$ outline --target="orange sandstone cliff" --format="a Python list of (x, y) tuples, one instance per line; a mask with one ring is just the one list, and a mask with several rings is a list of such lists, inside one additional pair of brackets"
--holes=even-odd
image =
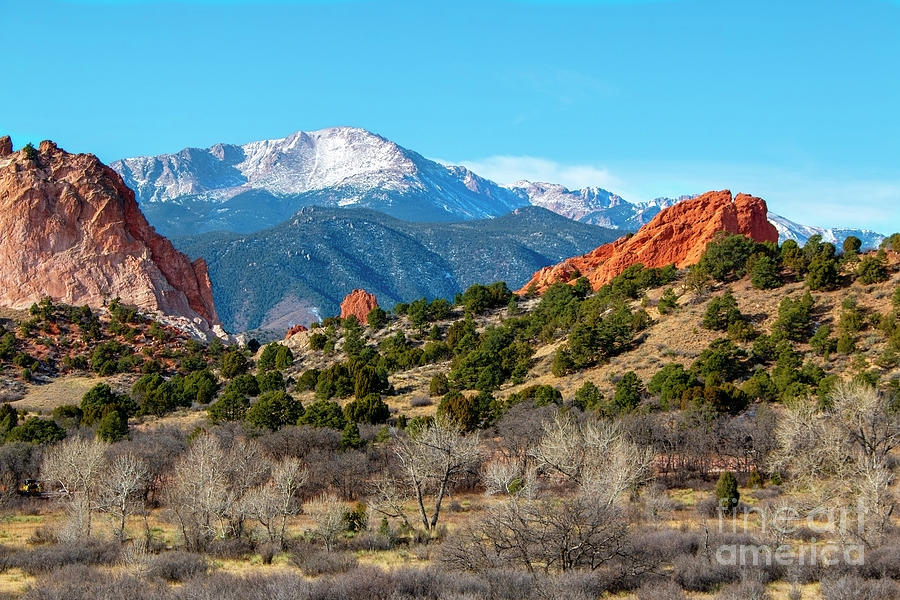
[(13, 151), (11, 141), (5, 136), (0, 139), (0, 276), (0, 305), (16, 308), (24, 308), (46, 296), (61, 302), (98, 308), (117, 296), (125, 303), (179, 320), (195, 332), (206, 333), (219, 324), (206, 265), (202, 259), (192, 262), (150, 226), (138, 207), (134, 194), (114, 171), (89, 154), (69, 154), (48, 141), (43, 141), (35, 152)]
[(341, 311), (339, 316), (343, 319), (353, 315), (363, 324), (367, 324), (368, 313), (375, 307), (378, 306), (376, 296), (361, 289), (355, 289), (342, 300), (340, 307)]
[(545, 267), (534, 274), (531, 279), (518, 293), (532, 289), (540, 293), (554, 283), (574, 281), (579, 275), (586, 277), (594, 289), (599, 288), (629, 267), (639, 263), (647, 267), (662, 267), (672, 263), (681, 268), (698, 263), (708, 243), (720, 232), (744, 234), (758, 242), (779, 240), (777, 230), (767, 219), (767, 207), (763, 199), (740, 193), (734, 198), (729, 190), (709, 192), (666, 208), (633, 235), (602, 246), (582, 256), (570, 258), (556, 265)]

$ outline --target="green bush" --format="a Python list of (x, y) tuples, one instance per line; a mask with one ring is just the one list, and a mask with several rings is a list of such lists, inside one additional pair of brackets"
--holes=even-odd
[(346, 420), (340, 406), (335, 402), (327, 400), (319, 400), (309, 405), (299, 419), (299, 424), (310, 425), (316, 427), (326, 427), (338, 430), (343, 430), (346, 424)]
[(842, 250), (845, 255), (854, 255), (858, 254), (862, 246), (861, 240), (857, 237), (852, 235), (845, 238), (842, 245)]
[(298, 420), (304, 413), (304, 407), (301, 403), (283, 391), (269, 391), (262, 394), (257, 401), (248, 408), (245, 414), (245, 419), (247, 423), (257, 428), (275, 431), (287, 425), (296, 424)]
[(319, 370), (314, 368), (304, 371), (296, 383), (296, 387), (298, 391), (311, 391), (316, 389), (319, 375)]
[(98, 422), (109, 411), (120, 412), (126, 419), (136, 413), (137, 407), (133, 400), (127, 396), (114, 393), (108, 384), (100, 383), (92, 387), (82, 398), (80, 406), (83, 413), (83, 424), (92, 425)]
[(729, 471), (725, 471), (720, 476), (717, 482), (715, 490), (716, 497), (720, 508), (725, 512), (731, 514), (735, 513), (739, 504), (740, 496), (737, 480), (733, 472)]
[(706, 381), (712, 378), (727, 382), (733, 381), (742, 375), (745, 369), (744, 360), (746, 353), (728, 339), (719, 339), (712, 342), (698, 357), (690, 368)]
[(51, 444), (60, 441), (66, 437), (66, 431), (52, 420), (35, 417), (29, 417), (26, 421), (10, 430), (6, 437), (6, 441), (11, 442), (23, 442), (35, 444)]
[(677, 302), (679, 297), (675, 292), (673, 288), (667, 288), (662, 295), (657, 305), (657, 308), (660, 314), (667, 314), (675, 310), (678, 306)]
[(603, 406), (605, 398), (596, 385), (589, 381), (586, 382), (576, 391), (573, 402), (575, 406), (586, 412), (590, 410), (600, 410)]
[(268, 370), (257, 376), (258, 389), (260, 393), (279, 391), (285, 391), (286, 385), (283, 377), (280, 371), (276, 370)]
[(726, 331), (732, 324), (745, 320), (738, 307), (737, 301), (729, 288), (727, 289), (721, 296), (711, 299), (708, 305), (703, 318), (702, 324), (705, 328), (720, 331)]
[(357, 398), (348, 403), (344, 408), (344, 415), (346, 420), (358, 423), (362, 423), (377, 424), (386, 422), (390, 415), (390, 411), (388, 405), (384, 402), (379, 394), (374, 393), (361, 398)]
[(751, 283), (755, 289), (774, 289), (780, 287), (782, 284), (779, 274), (779, 265), (776, 259), (764, 254), (759, 254), (751, 258), (750, 277)]
[(437, 410), (438, 414), (445, 416), (457, 424), (465, 431), (472, 431), (476, 429), (481, 425), (483, 418), (483, 407), (480, 406), (475, 396), (467, 396), (459, 392), (450, 392), (443, 397), (438, 406)]
[(630, 412), (638, 406), (644, 394), (644, 386), (635, 372), (629, 370), (616, 385), (614, 394), (610, 407), (610, 411), (614, 414), (622, 414)]
[(247, 373), (249, 366), (248, 360), (242, 351), (238, 349), (233, 349), (228, 351), (223, 355), (222, 362), (222, 376), (227, 379), (231, 379), (239, 375)]
[(727, 281), (741, 277), (745, 274), (747, 262), (750, 257), (756, 250), (756, 242), (743, 235), (726, 235), (718, 235), (713, 241), (709, 243), (699, 263), (699, 267), (713, 278), (719, 281)]
[(811, 324), (811, 315), (814, 304), (811, 294), (807, 293), (799, 299), (784, 297), (779, 305), (777, 321), (773, 324), (773, 331), (787, 339), (794, 341), (803, 342), (807, 341)]
[(257, 378), (252, 375), (245, 373), (235, 377), (226, 385), (225, 392), (234, 392), (253, 397), (259, 395), (260, 391), (259, 382)]
[(883, 256), (879, 255), (870, 255), (862, 258), (857, 268), (856, 273), (857, 280), (863, 284), (870, 285), (888, 280), (888, 273)]
[(547, 385), (532, 385), (510, 395), (506, 403), (511, 406), (523, 402), (530, 402), (539, 407), (553, 405), (562, 405), (562, 393), (554, 387)]
[(127, 438), (129, 433), (128, 421), (119, 411), (107, 411), (100, 420), (97, 429), (97, 436), (100, 440), (111, 443)]
[(381, 329), (388, 323), (388, 317), (386, 312), (379, 306), (374, 306), (369, 312), (366, 319), (368, 326), (372, 328), (375, 332)]
[(682, 365), (675, 363), (671, 363), (665, 366), (652, 377), (648, 383), (647, 388), (650, 393), (657, 395), (660, 399), (660, 404), (663, 409), (676, 409), (680, 407), (682, 397), (687, 390), (701, 384), (694, 374), (684, 369)]
[(251, 402), (247, 396), (235, 390), (230, 390), (226, 389), (217, 400), (208, 407), (207, 411), (210, 419), (215, 423), (227, 421), (243, 421)]
[(442, 396), (449, 392), (449, 382), (446, 375), (442, 373), (438, 373), (432, 377), (429, 386), (429, 395), (433, 397)]

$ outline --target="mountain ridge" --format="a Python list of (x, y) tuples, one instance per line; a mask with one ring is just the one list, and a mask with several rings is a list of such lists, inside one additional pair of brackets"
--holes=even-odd
[(305, 325), (337, 313), (341, 298), (357, 287), (375, 294), (383, 307), (422, 297), (451, 299), (471, 284), (506, 280), (511, 288), (522, 284), (534, 270), (620, 237), (621, 232), (572, 221), (542, 208), (527, 205), (498, 218), (452, 223), (416, 223), (399, 220), (374, 210), (359, 208), (306, 207), (282, 225), (251, 234), (213, 232), (191, 237), (173, 238), (175, 244), (190, 256), (207, 256), (217, 308), (226, 327), (235, 331), (261, 328), (281, 332), (298, 323)]
[[(148, 219), (165, 235), (183, 235), (221, 230), (248, 233), (279, 225), (305, 206), (358, 207), (375, 209), (402, 220), (447, 222), (498, 217), (524, 205), (540, 206), (574, 220), (626, 232), (639, 229), (663, 209), (695, 195), (633, 203), (599, 186), (571, 189), (559, 184), (525, 180), (503, 185), (480, 176), (465, 167), (438, 163), (368, 130), (351, 127), (334, 127), (308, 132), (298, 131), (282, 138), (238, 144), (219, 143), (207, 148), (187, 148), (172, 154), (121, 159), (111, 165), (134, 191)], [(802, 245), (813, 234), (839, 246), (847, 235), (860, 237), (865, 248), (876, 247), (885, 236), (868, 230), (849, 228), (825, 228), (798, 224), (772, 212), (769, 219), (779, 231), (780, 241), (793, 239)]]

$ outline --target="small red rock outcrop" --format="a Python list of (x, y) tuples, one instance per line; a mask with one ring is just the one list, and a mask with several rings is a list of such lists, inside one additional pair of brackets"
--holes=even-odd
[(554, 283), (571, 281), (585, 275), (595, 290), (635, 264), (658, 268), (671, 264), (681, 268), (698, 263), (708, 243), (720, 232), (744, 234), (758, 242), (768, 241), (777, 242), (779, 233), (767, 219), (767, 207), (763, 199), (740, 193), (734, 198), (729, 190), (709, 192), (666, 208), (633, 235), (602, 246), (583, 256), (570, 258), (556, 265), (545, 267), (534, 274), (531, 280), (517, 292), (522, 293), (532, 289), (540, 294)]
[(361, 289), (355, 289), (342, 300), (340, 307), (341, 311), (339, 316), (343, 319), (353, 315), (363, 324), (367, 324), (367, 320), (368, 314), (374, 307), (378, 306), (376, 296)]
[(150, 226), (138, 207), (134, 194), (114, 171), (89, 154), (69, 154), (48, 141), (41, 142), (35, 160), (29, 159), (23, 151), (2, 153), (11, 147), (7, 137), (0, 139), (0, 266), (0, 305), (21, 309), (46, 296), (65, 303), (98, 307), (119, 296), (124, 303), (205, 324), (207, 329), (219, 324), (206, 265), (202, 259), (192, 262)]
[(290, 338), (298, 333), (304, 332), (308, 330), (305, 326), (298, 324), (289, 328), (286, 333), (285, 340)]

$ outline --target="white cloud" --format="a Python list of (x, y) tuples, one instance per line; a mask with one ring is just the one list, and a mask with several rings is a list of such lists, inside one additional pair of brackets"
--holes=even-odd
[(455, 162), (451, 161), (439, 161), (448, 164), (458, 164), (464, 166), (479, 175), (503, 184), (507, 184), (522, 180), (562, 184), (571, 189), (577, 189), (589, 186), (597, 186), (611, 190), (621, 185), (621, 181), (605, 168), (586, 164), (567, 165), (548, 159), (530, 156), (497, 155), (481, 159)]

